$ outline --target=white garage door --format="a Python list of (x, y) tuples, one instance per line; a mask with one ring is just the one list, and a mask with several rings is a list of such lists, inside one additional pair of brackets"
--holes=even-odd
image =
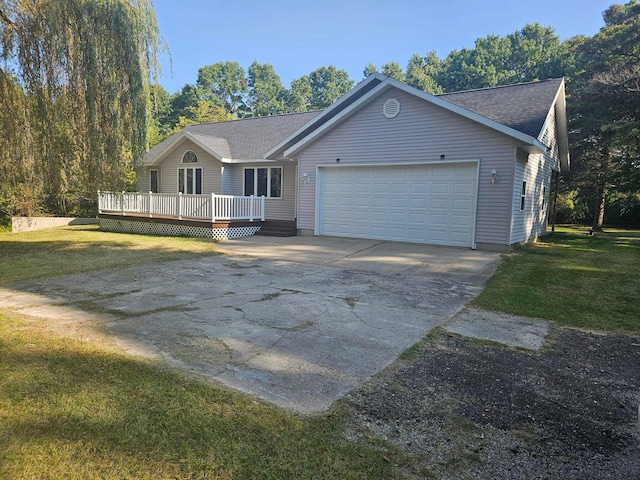
[(318, 169), (317, 234), (322, 235), (341, 236), (469, 247), (473, 246), (477, 173), (477, 163), (410, 165), (386, 167), (326, 167)]

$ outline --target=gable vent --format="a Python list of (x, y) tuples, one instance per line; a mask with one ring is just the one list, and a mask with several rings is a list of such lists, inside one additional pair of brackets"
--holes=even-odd
[(396, 99), (389, 99), (384, 103), (383, 108), (383, 113), (385, 117), (390, 119), (396, 117), (400, 112), (400, 102)]

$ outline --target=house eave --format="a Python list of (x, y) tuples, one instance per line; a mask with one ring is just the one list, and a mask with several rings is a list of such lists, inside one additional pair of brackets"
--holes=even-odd
[[(568, 132), (566, 110), (566, 104), (565, 83), (563, 78), (547, 115), (551, 114), (553, 108), (555, 115), (555, 120), (558, 136), (558, 152), (560, 167), (561, 171), (570, 171), (570, 162), (568, 140)], [(544, 125), (538, 135), (538, 138), (543, 138), (545, 126)]]
[(257, 158), (253, 159), (225, 159), (221, 160), (223, 163), (236, 164), (262, 163), (274, 163), (275, 161), (276, 160), (261, 158)]
[[(340, 109), (345, 102), (352, 101), (353, 97), (359, 94), (364, 89), (371, 88), (371, 84), (376, 82), (382, 84), (387, 77), (378, 73), (374, 73), (363, 80), (354, 88), (338, 100), (324, 110), (317, 116), (299, 128), (265, 153), (264, 157), (272, 159), (276, 156), (283, 156), (286, 158), (291, 157), (283, 153), (288, 148), (287, 145), (311, 126), (315, 123), (321, 126), (324, 118), (332, 118), (336, 111)], [(367, 94), (362, 95), (367, 97)]]
[(223, 156), (218, 152), (212, 149), (204, 143), (196, 136), (187, 131), (182, 131), (176, 135), (174, 140), (167, 144), (154, 160), (151, 162), (143, 164), (148, 167), (160, 165), (172, 150), (186, 140), (190, 140), (219, 161), (223, 163), (234, 163), (228, 158)]

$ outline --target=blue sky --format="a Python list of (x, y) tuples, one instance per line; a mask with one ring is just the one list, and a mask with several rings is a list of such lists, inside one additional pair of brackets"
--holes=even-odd
[(378, 66), (389, 61), (396, 61), (404, 68), (413, 53), (424, 55), (434, 49), (442, 59), (452, 50), (473, 46), (476, 39), (490, 34), (505, 35), (520, 29), (527, 23), (537, 23), (553, 27), (562, 41), (578, 34), (593, 35), (603, 26), (602, 12), (616, 1), (608, 0), (539, 0), (535, 1), (479, 0), (316, 0), (312, 2), (285, 0), (180, 0), (155, 0), (155, 10), (161, 34), (169, 47), (171, 62), (166, 54), (161, 62), (162, 70), (161, 84), (172, 94), (186, 84), (195, 84), (198, 68), (220, 61), (235, 61), (247, 69), (253, 61), (272, 64), (285, 86), (289, 87), (291, 81), (322, 66), (334, 65), (347, 71), (353, 80), (361, 81), (363, 68), (370, 62)]

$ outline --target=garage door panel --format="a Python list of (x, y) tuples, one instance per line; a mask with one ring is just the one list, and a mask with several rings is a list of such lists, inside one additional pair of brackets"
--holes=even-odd
[(391, 209), (406, 209), (407, 207), (407, 203), (408, 199), (404, 197), (399, 197), (395, 196), (397, 197), (391, 197), (390, 200), (389, 205)]
[(453, 199), (452, 203), (452, 207), (453, 211), (463, 211), (468, 212), (471, 210), (472, 206), (472, 200), (468, 198), (463, 198), (465, 199), (456, 198), (458, 199)]
[(410, 198), (409, 201), (409, 205), (410, 209), (414, 210), (415, 209), (424, 210), (427, 206), (427, 199), (423, 197), (424, 198)]
[(430, 215), (429, 216), (429, 223), (434, 226), (439, 226), (446, 225), (447, 223), (447, 216), (443, 214), (432, 214)]
[(452, 191), (454, 195), (467, 195), (471, 194), (474, 189), (472, 184), (469, 182), (465, 182), (463, 183), (455, 183), (454, 182)]
[(416, 224), (420, 225), (425, 223), (427, 219), (427, 217), (426, 213), (422, 212), (420, 213), (410, 213), (408, 217), (409, 221), (409, 225)]
[(468, 215), (453, 215), (451, 218), (451, 226), (454, 227), (469, 227), (470, 225), (470, 216)]
[(455, 230), (451, 232), (450, 239), (454, 242), (462, 243), (462, 242), (466, 241), (468, 235), (466, 231), (455, 231)]
[(472, 246), (475, 215), (476, 163), (450, 165), (417, 165), (385, 167), (352, 167), (320, 168), (318, 174), (317, 234), (332, 235), (463, 246)]
[(450, 184), (448, 183), (437, 182), (432, 185), (432, 189), (431, 190), (432, 194), (448, 194), (450, 189)]
[(430, 206), (430, 210), (435, 211), (440, 210), (444, 211), (448, 210), (449, 206), (449, 199), (447, 198), (431, 198)]
[(441, 243), (446, 241), (446, 231), (443, 229), (438, 229), (434, 228), (431, 233), (431, 237), (434, 242), (439, 242)]
[(423, 195), (427, 193), (427, 187), (426, 180), (420, 183), (416, 183), (414, 182), (410, 184), (410, 191), (411, 195)]

